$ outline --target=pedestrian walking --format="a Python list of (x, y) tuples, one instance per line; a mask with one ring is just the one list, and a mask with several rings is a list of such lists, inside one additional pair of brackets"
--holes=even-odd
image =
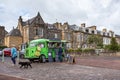
[(17, 52), (17, 48), (16, 50), (15, 45), (13, 45), (11, 49), (11, 59), (13, 63), (13, 66), (17, 65), (16, 64)]

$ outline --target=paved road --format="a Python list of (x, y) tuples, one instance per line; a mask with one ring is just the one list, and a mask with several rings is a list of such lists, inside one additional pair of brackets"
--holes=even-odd
[[(11, 66), (11, 62), (10, 58), (7, 58), (5, 61), (5, 63), (1, 63), (0, 61), (0, 73), (10, 75), (19, 77), (24, 78), (26, 78), (26, 80), (30, 80), (28, 79), (35, 80), (120, 80), (120, 70), (116, 69), (112, 69), (104, 68), (95, 67), (80, 65), (78, 63), (73, 65), (72, 64), (64, 63), (55, 63), (57, 62), (53, 63), (33, 63), (32, 66), (33, 68), (24, 69), (20, 69), (19, 66), (20, 65), (14, 66), (16, 67)], [(91, 58), (88, 58), (88, 62), (89, 60)], [(106, 56), (105, 60), (107, 58)], [(115, 58), (111, 59), (112, 60)]]
[(21, 78), (20, 78), (7, 75), (0, 74), (0, 80), (26, 80)]
[(78, 64), (88, 66), (100, 67), (103, 68), (116, 69), (120, 70), (120, 56), (87, 56), (85, 57), (80, 57), (76, 59), (77, 63)]

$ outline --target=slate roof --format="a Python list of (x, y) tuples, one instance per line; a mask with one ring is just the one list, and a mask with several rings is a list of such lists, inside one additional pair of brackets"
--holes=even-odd
[(118, 38), (120, 38), (120, 35), (116, 35), (118, 34), (114, 35)]
[(7, 35), (8, 36), (22, 36), (20, 32), (20, 30), (16, 29), (14, 29), (10, 31)]
[(97, 34), (101, 35), (101, 32), (103, 31), (97, 30)]
[(44, 24), (44, 22), (39, 12), (38, 12), (37, 16), (33, 17), (34, 18), (29, 19), (26, 21), (22, 22), (22, 24), (23, 26), (32, 24), (38, 17), (39, 19), (40, 23), (39, 21), (40, 24)]
[(75, 25), (69, 25), (70, 29), (75, 30), (79, 30), (79, 26)]
[(53, 24), (47, 24), (49, 30), (50, 29), (54, 29), (58, 30), (58, 28)]

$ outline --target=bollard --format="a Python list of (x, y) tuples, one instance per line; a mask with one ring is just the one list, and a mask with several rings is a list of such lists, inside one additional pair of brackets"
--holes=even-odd
[(21, 53), (18, 51), (17, 52), (17, 59), (19, 63), (20, 58), (19, 54)]
[(4, 64), (4, 49), (3, 52), (2, 57), (2, 61)]
[(56, 55), (55, 60), (56, 62), (60, 62), (59, 57), (60, 56)]
[(55, 60), (56, 62), (60, 62), (59, 59), (58, 53), (58, 49), (57, 48), (53, 50), (55, 50)]

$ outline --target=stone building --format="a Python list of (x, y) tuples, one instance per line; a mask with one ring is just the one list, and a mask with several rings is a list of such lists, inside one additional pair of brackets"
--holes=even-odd
[(5, 45), (8, 47), (12, 47), (10, 46), (15, 45), (17, 47), (19, 47), (22, 43), (22, 36), (19, 30), (18, 29), (14, 29), (14, 27), (5, 37)]
[(73, 40), (72, 36), (73, 38), (73, 30), (68, 26), (70, 26), (67, 22), (62, 25), (62, 24), (57, 22), (55, 25), (61, 30), (62, 30), (61, 33), (62, 38), (61, 36), (62, 41), (63, 40), (66, 40), (67, 42), (67, 48), (71, 48)]
[(115, 35), (113, 31), (107, 31), (107, 29), (103, 29), (102, 32), (102, 34), (101, 34), (103, 38), (103, 44), (106, 45), (110, 44), (112, 36), (113, 37), (115, 37)]
[(103, 44), (106, 45), (110, 44), (111, 38), (111, 37), (115, 37), (115, 36), (114, 32), (110, 31), (108, 31), (105, 29), (102, 30), (104, 31), (100, 31), (96, 29), (98, 27), (94, 26), (86, 27), (85, 23), (83, 23), (79, 26), (75, 25), (69, 25), (68, 23), (64, 23), (62, 26), (59, 22), (58, 27), (59, 28), (62, 30), (62, 39), (67, 40), (68, 41), (67, 46), (69, 48), (75, 48), (73, 49), (80, 48), (91, 48), (89, 47), (93, 48), (93, 46), (89, 45), (87, 42), (88, 36), (91, 35), (100, 35), (100, 38), (101, 36), (103, 40)]
[(60, 30), (53, 24), (51, 24), (45, 23), (41, 16), (39, 12), (38, 12), (37, 16), (36, 16), (32, 18), (27, 20), (28, 21), (23, 21), (22, 17), (20, 16), (18, 20), (18, 24), (17, 29), (19, 29), (21, 33), (21, 34), (23, 37), (23, 43), (25, 43), (35, 39), (46, 38), (47, 39), (54, 38), (61, 39), (61, 30)]
[(120, 35), (115, 35), (117, 43), (120, 45)]
[[(53, 24), (45, 23), (41, 16), (39, 12), (38, 13), (36, 16), (32, 18), (27, 20), (28, 21), (23, 21), (22, 17), (20, 16), (18, 20), (18, 22), (17, 29), (14, 30), (16, 30), (22, 35), (19, 35), (20, 41), (21, 44), (24, 43), (31, 41), (31, 40), (43, 38), (49, 39), (66, 40), (67, 42), (67, 48), (88, 48), (90, 47), (87, 42), (88, 36), (91, 35), (100, 35), (103, 39), (103, 44), (106, 45), (110, 44), (111, 38), (111, 37), (115, 37), (115, 36), (114, 32), (110, 31), (107, 31), (107, 29), (103, 29), (103, 31), (101, 31), (97, 30), (97, 27), (95, 26), (86, 27), (86, 25), (87, 24), (83, 23), (79, 26), (75, 25), (69, 25), (67, 22), (63, 24), (57, 22)], [(10, 46), (13, 43), (6, 41), (10, 39), (11, 41), (11, 34), (10, 36), (11, 31), (6, 37), (5, 42), (8, 45), (6, 46)], [(118, 36), (117, 35), (117, 40), (120, 40)], [(16, 37), (15, 35), (14, 37)]]
[(47, 34), (47, 39), (52, 39), (61, 40), (62, 37), (61, 32), (62, 30), (58, 28), (57, 27), (55, 24), (46, 24), (47, 26), (47, 32), (46, 36)]
[(4, 46), (4, 38), (7, 33), (7, 31), (6, 31), (4, 26), (0, 26), (0, 46)]
[(42, 18), (40, 15), (39, 11), (37, 15), (38, 16), (36, 16), (32, 18), (27, 20), (28, 21), (23, 21), (22, 17), (20, 16), (18, 20), (18, 24), (17, 29), (19, 29), (23, 37), (23, 43), (25, 43), (35, 39), (42, 38), (47, 38), (47, 34), (46, 36), (47, 31), (47, 27)]

